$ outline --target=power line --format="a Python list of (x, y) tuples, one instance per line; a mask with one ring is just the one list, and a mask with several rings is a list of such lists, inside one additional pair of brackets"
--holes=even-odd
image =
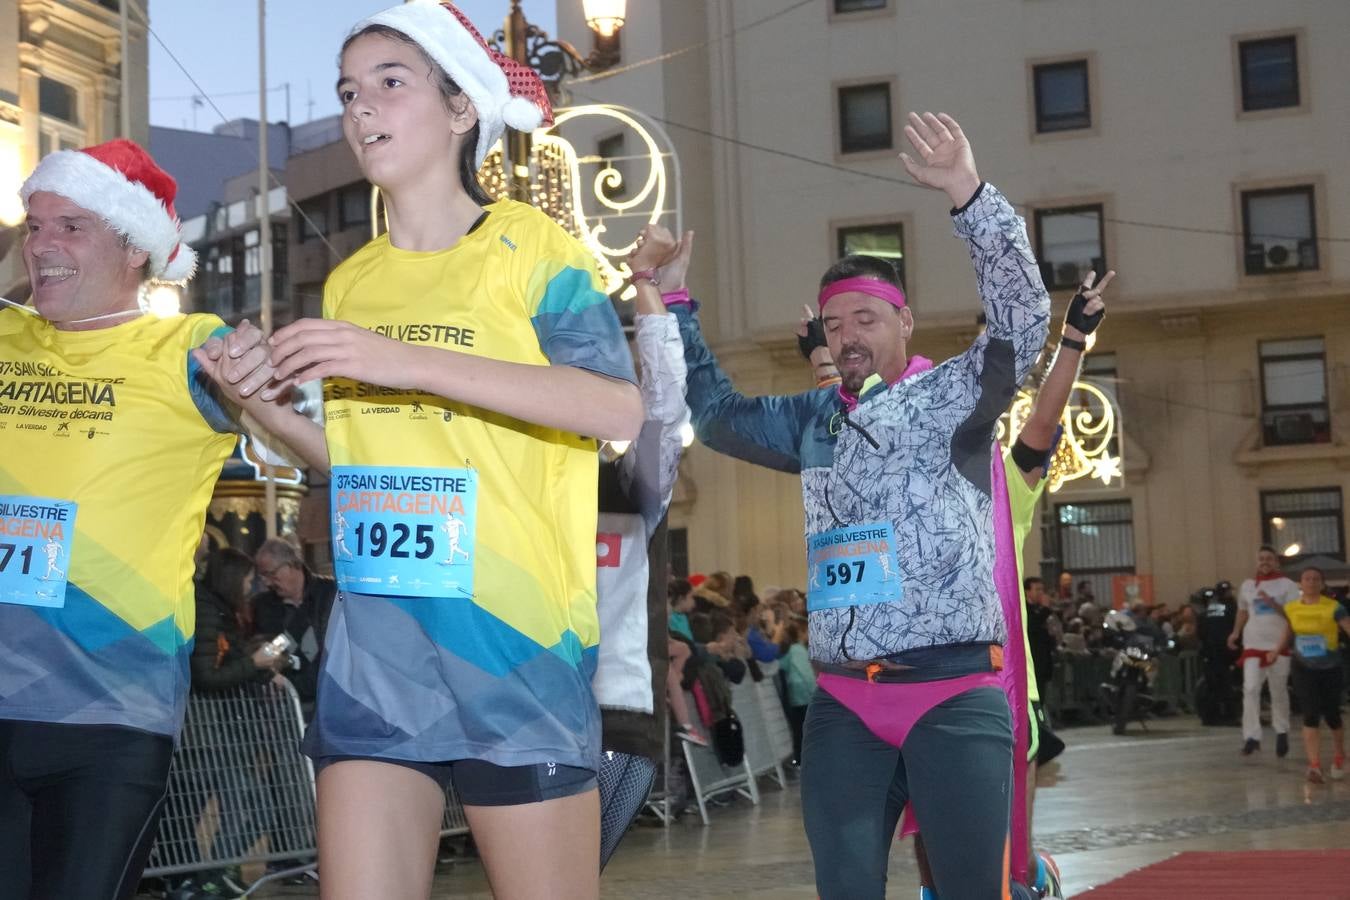
[[(215, 102), (212, 96), (206, 92), (154, 29), (147, 22), (146, 27), (148, 32), (168, 55), (181, 72), (198, 91), (202, 99), (215, 112), (222, 122), (228, 124), (229, 120)], [(310, 228), (327, 248), (337, 262), (341, 262), (343, 257), (311, 217), (307, 215), (297, 202), (286, 191), (288, 204)], [(285, 185), (271, 172), (270, 160), (267, 171), (270, 184), (285, 189)], [(270, 203), (266, 198), (262, 198), (262, 214), (270, 215)], [(268, 127), (267, 123), (260, 123), (258, 127)], [(259, 162), (257, 155), (253, 154), (255, 162)]]
[[(205, 99), (202, 94), (193, 94), (191, 95), (169, 96), (150, 97), (150, 102), (179, 102)], [(213, 96), (219, 98), (245, 96), (257, 96), (258, 92), (254, 90), (246, 90), (226, 92), (217, 92)], [(268, 94), (285, 90), (290, 86), (284, 83), (267, 89)]]
[[(868, 179), (902, 187), (931, 191), (936, 190), (906, 178), (859, 170), (836, 163), (725, 135), (706, 129), (665, 118), (654, 113), (643, 111), (648, 117), (668, 127), (686, 131), (746, 149), (792, 160), (859, 178)], [(1244, 232), (1228, 229), (1166, 224), (1101, 215), (1101, 221), (1121, 226), (1229, 237), (1246, 237)], [(1350, 243), (1350, 238), (1327, 236), (1311, 238), (1265, 234), (1266, 237), (1291, 240), (1308, 239), (1321, 243)], [(1074, 216), (1096, 220), (1099, 216), (1082, 213), (1067, 213), (1066, 216)], [(583, 98), (600, 104), (606, 101), (584, 94)], [(1014, 205), (1025, 208), (1034, 204), (1014, 202)]]
[[(909, 179), (853, 169), (839, 164), (728, 136), (647, 113), (654, 120), (668, 127), (689, 131), (718, 141), (858, 177), (905, 187), (934, 190)], [(776, 12), (744, 24), (715, 37), (671, 51), (591, 75), (569, 79), (567, 85), (583, 84), (682, 56), (699, 49), (733, 38), (739, 34), (779, 18), (798, 9), (812, 4), (815, 0), (800, 0)], [(1228, 237), (1247, 237), (1247, 233), (1228, 229), (1158, 223), (1103, 215), (1100, 220), (1116, 225), (1167, 231)], [(1319, 243), (1350, 243), (1350, 238), (1321, 236), (1312, 239)], [(1301, 240), (1301, 235), (1263, 234), (1270, 239)], [(577, 95), (591, 102), (604, 103), (601, 99), (583, 93)], [(1063, 215), (1095, 219), (1091, 214), (1069, 213)], [(1025, 208), (1032, 204), (1014, 203)]]

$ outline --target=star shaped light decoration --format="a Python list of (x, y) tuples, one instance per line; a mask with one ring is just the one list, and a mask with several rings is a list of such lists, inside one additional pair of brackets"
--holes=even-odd
[[(1051, 458), (1050, 469), (1047, 474), (1049, 491), (1056, 492), (1067, 482), (1083, 478), (1092, 478), (1107, 486), (1121, 487), (1124, 478), (1123, 459), (1119, 454), (1118, 410), (1111, 395), (1093, 381), (1080, 380), (1075, 382), (1070, 398), (1061, 418), (1063, 435)], [(1025, 388), (1020, 390), (1010, 409), (999, 421), (996, 437), (1004, 447), (1010, 447), (1030, 415), (1035, 399), (1035, 392)]]

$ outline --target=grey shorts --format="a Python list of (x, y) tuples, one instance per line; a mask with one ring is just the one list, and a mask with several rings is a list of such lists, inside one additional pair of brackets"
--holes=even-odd
[(367, 760), (402, 766), (422, 773), (433, 779), (443, 790), (452, 785), (462, 803), (467, 806), (508, 806), (539, 802), (582, 794), (597, 787), (597, 772), (583, 768), (552, 764), (538, 764), (518, 766), (500, 766), (482, 760), (466, 759), (443, 762), (425, 762), (368, 756), (341, 755), (320, 757), (314, 761), (316, 774), (333, 763), (352, 760)]

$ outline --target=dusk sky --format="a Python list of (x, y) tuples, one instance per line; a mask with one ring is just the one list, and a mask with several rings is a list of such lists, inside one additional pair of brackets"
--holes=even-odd
[[(391, 0), (267, 0), (267, 22), (269, 102), (269, 120), (280, 121), (286, 118), (286, 92), (280, 88), (289, 81), (291, 120), (297, 124), (339, 111), (333, 85), (337, 76), (336, 55), (343, 39), (358, 20), (393, 4)], [(151, 27), (224, 114), (226, 118), (258, 117), (256, 3), (245, 0), (151, 0)], [(198, 91), (153, 35), (150, 39), (150, 120), (153, 125), (208, 131), (222, 120), (209, 105), (194, 106), (191, 97)], [(506, 0), (464, 0), (459, 5), (488, 39), (501, 25), (510, 6)], [(524, 0), (523, 7), (530, 21), (553, 34), (556, 25), (553, 0)]]

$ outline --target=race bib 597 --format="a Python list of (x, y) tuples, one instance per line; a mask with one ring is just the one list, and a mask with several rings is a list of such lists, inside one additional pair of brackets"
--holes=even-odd
[(814, 610), (899, 601), (903, 599), (903, 589), (896, 556), (894, 530), (889, 522), (838, 528), (808, 537), (808, 610)]

